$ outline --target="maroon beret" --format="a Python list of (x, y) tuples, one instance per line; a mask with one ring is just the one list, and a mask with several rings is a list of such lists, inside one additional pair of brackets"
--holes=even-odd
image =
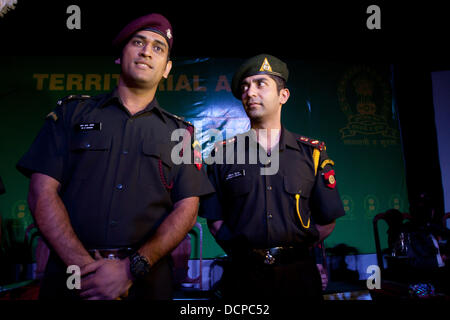
[(169, 49), (172, 48), (173, 39), (172, 28), (171, 24), (165, 17), (161, 15), (156, 13), (152, 13), (138, 18), (134, 20), (124, 27), (121, 31), (113, 41), (113, 46), (117, 48), (121, 48), (124, 44), (132, 36), (137, 32), (143, 30), (147, 30), (155, 32), (163, 36), (166, 40), (169, 46)]

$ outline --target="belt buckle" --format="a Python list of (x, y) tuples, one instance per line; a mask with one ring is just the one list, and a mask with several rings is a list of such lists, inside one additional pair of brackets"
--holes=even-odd
[(117, 255), (113, 253), (109, 253), (106, 258), (106, 259), (111, 260), (120, 260), (118, 256)]
[(274, 264), (275, 262), (275, 257), (273, 256), (269, 250), (267, 250), (265, 256), (265, 258), (264, 263), (270, 265)]
[(123, 249), (91, 249), (87, 251), (91, 254), (91, 256), (95, 258), (97, 253), (103, 258), (109, 260), (121, 260), (121, 250)]

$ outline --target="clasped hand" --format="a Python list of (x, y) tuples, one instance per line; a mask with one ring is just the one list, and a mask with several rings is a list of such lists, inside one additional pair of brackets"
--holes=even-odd
[(127, 293), (132, 284), (131, 277), (129, 271), (129, 259), (118, 260), (104, 259), (96, 251), (95, 261), (86, 265), (81, 268), (81, 288), (80, 295), (83, 299), (92, 300), (113, 300)]

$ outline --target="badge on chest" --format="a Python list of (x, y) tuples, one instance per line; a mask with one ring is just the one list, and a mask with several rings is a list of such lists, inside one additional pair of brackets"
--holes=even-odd
[(228, 180), (226, 181), (233, 179), (243, 176), (245, 176), (245, 169), (242, 169), (242, 170), (230, 173), (226, 176), (225, 180)]
[(101, 131), (102, 127), (102, 123), (101, 122), (99, 123), (80, 123), (75, 125), (74, 130), (80, 132), (97, 131)]

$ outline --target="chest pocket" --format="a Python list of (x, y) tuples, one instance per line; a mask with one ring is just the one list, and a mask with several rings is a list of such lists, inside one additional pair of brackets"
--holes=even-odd
[(73, 171), (73, 179), (85, 179), (90, 176), (104, 171), (107, 166), (109, 150), (110, 150), (112, 138), (103, 134), (95, 132), (96, 133), (79, 133), (72, 137), (70, 144), (70, 160)]
[(284, 189), (288, 194), (290, 206), (290, 212), (295, 212), (296, 219), (296, 223), (299, 223), (301, 227), (305, 229), (309, 229), (310, 225), (310, 219), (309, 200), (314, 181), (305, 180), (300, 182), (299, 179), (292, 176), (284, 176)]
[(171, 159), (171, 148), (169, 144), (151, 142), (150, 140), (144, 140), (142, 149), (143, 155), (141, 162), (139, 173), (140, 173), (139, 179), (144, 185), (151, 186), (155, 186), (155, 179), (159, 180), (164, 187), (169, 190), (173, 188), (173, 183), (172, 179), (174, 165)]
[(234, 197), (238, 197), (243, 196), (249, 193), (251, 188), (251, 185), (250, 178), (246, 176), (238, 176), (240, 177), (235, 177), (228, 180), (225, 180), (224, 185), (225, 197), (229, 196)]
[(221, 203), (223, 206), (223, 213), (226, 218), (230, 223), (231, 225), (235, 225), (238, 223), (240, 214), (245, 211), (249, 204), (250, 199), (249, 194), (252, 186), (250, 177), (244, 176), (237, 177), (231, 178), (222, 182), (222, 188)]

